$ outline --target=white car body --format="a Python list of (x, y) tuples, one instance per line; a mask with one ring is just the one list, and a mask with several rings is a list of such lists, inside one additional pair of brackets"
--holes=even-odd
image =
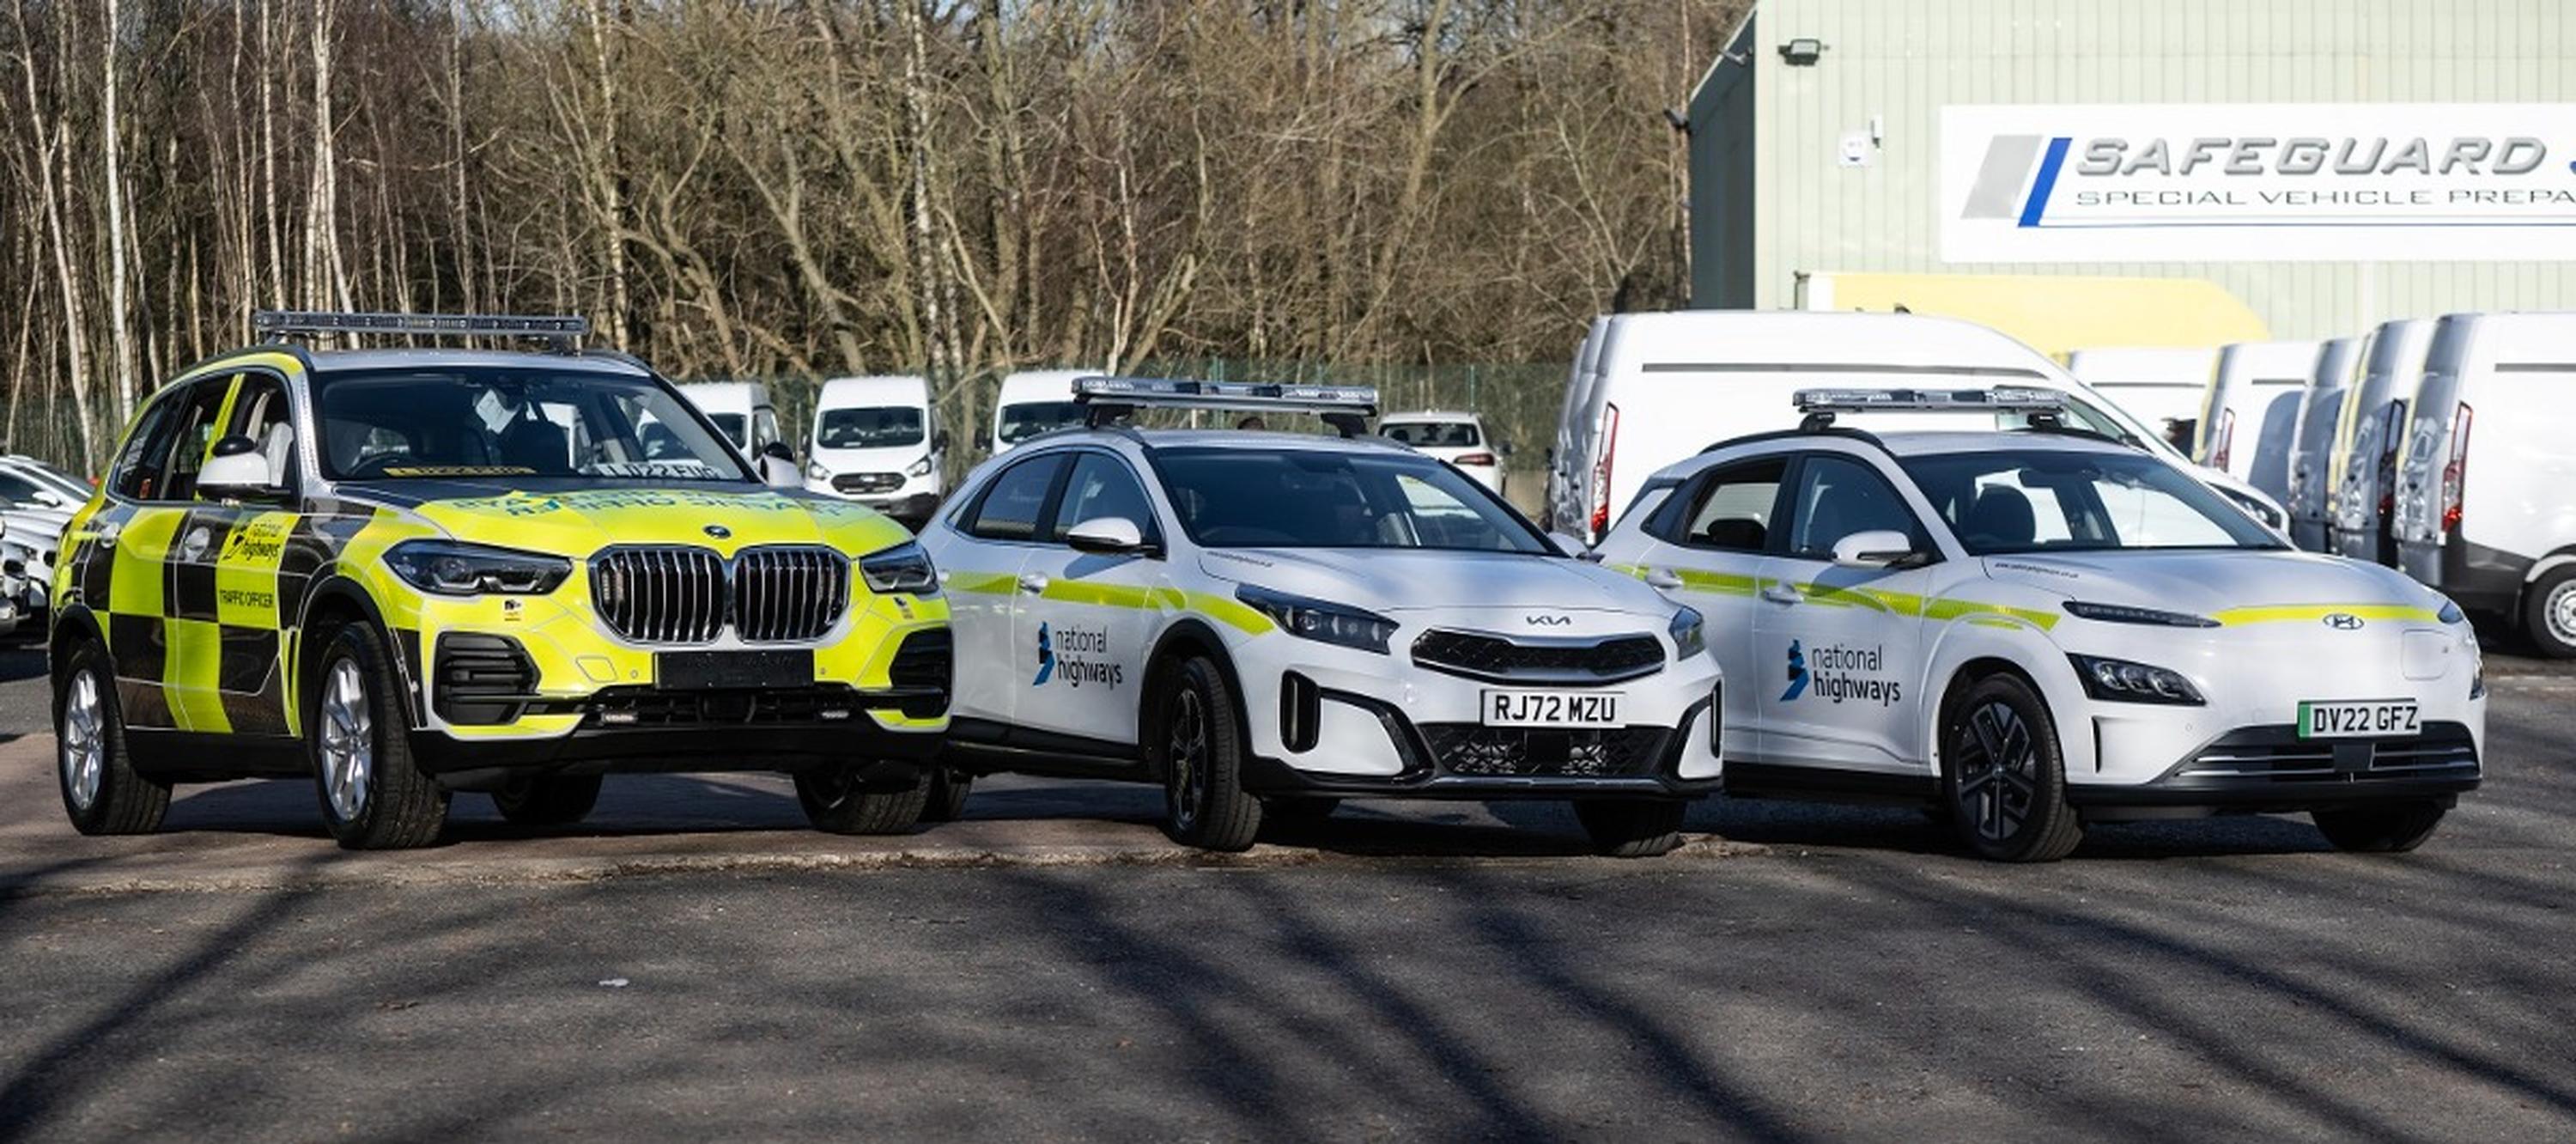
[(1005, 376), (998, 389), (987, 442), (990, 456), (1002, 454), (1022, 442), (1051, 431), (1083, 424), (1074, 401), (1074, 382), (1080, 378), (1099, 376), (1100, 370), (1056, 369), (1016, 372)]
[(2292, 437), (2284, 503), (2290, 518), (2288, 533), (2296, 546), (2306, 551), (2331, 551), (2330, 476), (2348, 393), (2356, 382), (2367, 348), (2366, 338), (2337, 338), (2322, 342), (2314, 373), (2301, 401)]
[(60, 512), (0, 509), (0, 561), (15, 563), (23, 580), (5, 594), (14, 605), (14, 611), (22, 617), (44, 611), (49, 605), (49, 592), (67, 518)]
[(2436, 322), (2430, 318), (2386, 321), (2373, 334), (2360, 381), (2347, 391), (2339, 443), (2332, 470), (2334, 551), (2348, 557), (2391, 566), (2398, 564), (2390, 507), (2409, 408), (2416, 397)]
[(2455, 314), (2442, 318), (2432, 338), (2408, 426), (2395, 494), (2395, 531), (2402, 569), (2473, 610), (2514, 620), (2553, 656), (2576, 656), (2576, 496), (2576, 449), (2576, 313)]
[(805, 471), (805, 488), (855, 501), (917, 525), (934, 513), (944, 491), (943, 467), (948, 439), (930, 397), (927, 380), (916, 375), (838, 377), (826, 381), (817, 394)]
[(2249, 483), (2279, 503), (2286, 498), (2291, 447), (2305, 390), (2312, 384), (2322, 346), (2316, 341), (2274, 341), (2230, 344), (2221, 349), (2204, 396), (2194, 457), (2199, 463)]
[[(2192, 440), (2216, 357), (2215, 347), (2100, 347), (2075, 350), (2068, 353), (2066, 367), (2071, 376), (2095, 390), (2131, 417), (2162, 432), (2168, 443)], [(2177, 436), (2177, 426), (2186, 431)]]
[(1498, 495), (1506, 495), (1505, 446), (1492, 438), (1480, 416), (1466, 411), (1430, 410), (1385, 415), (1378, 424), (1379, 435), (1451, 465)]
[[(2188, 465), (2163, 436), (2066, 372), (2055, 361), (1998, 331), (1960, 320), (1906, 314), (1786, 311), (1685, 311), (1611, 316), (1602, 334), (1596, 371), (1571, 430), (1577, 478), (1572, 498), (1583, 506), (1557, 528), (1590, 544), (1623, 513), (1649, 474), (1721, 440), (1798, 425), (1793, 394), (1812, 388), (1981, 388), (1998, 384), (2039, 386), (2069, 393), (2102, 425), (2134, 438), (2159, 455)], [(2287, 525), (2278, 499), (2222, 472), (2195, 472), (2272, 529)], [(1873, 415), (1873, 426), (1902, 427), (1909, 414)]]
[[(1725, 719), (1728, 793), (1942, 800), (1944, 708), (1964, 684), (2001, 669), (2023, 676), (2044, 700), (2062, 749), (2066, 799), (2085, 819), (2330, 808), (2372, 798), (2445, 800), (2477, 784), (2486, 724), (2478, 644), (2467, 622), (2442, 597), (2384, 568), (2281, 548), (2046, 551), (1976, 556), (1905, 465), (1965, 456), (1976, 466), (1975, 453), (2064, 459), (2046, 463), (2179, 466), (2094, 437), (2040, 432), (1863, 434), (1831, 428), (1724, 445), (1654, 475), (1648, 495), (1598, 548), (1608, 564), (1657, 584), (1704, 615), (1729, 682)], [(2360, 751), (2294, 735), (2304, 704), (2403, 700), (2418, 704), (2422, 736), (2386, 738)], [(2070, 654), (2129, 661), (2181, 673), (2205, 702), (2179, 706), (2094, 698)], [(1877, 528), (1911, 529), (1929, 563), (1862, 567), (1821, 555), (1840, 541)], [(2072, 613), (2069, 603), (2184, 614), (2195, 626), (2110, 621)], [(1986, 509), (1983, 477), (1964, 522), (1997, 538), (2013, 527), (2009, 502)], [(2023, 507), (2019, 525), (2039, 541), (2047, 515)], [(2156, 520), (2119, 514), (2117, 528), (2153, 531)], [(2186, 521), (2209, 529), (2211, 509), (2194, 509)]]
[(733, 447), (752, 463), (771, 486), (794, 487), (799, 484), (792, 456), (781, 458), (771, 451), (773, 444), (791, 449), (765, 385), (754, 382), (703, 382), (678, 386), (679, 392), (711, 420)]
[(56, 511), (68, 516), (86, 502), (96, 489), (58, 469), (29, 457), (12, 455), (0, 458), (0, 503), (42, 511)]
[(1597, 378), (1598, 358), (1613, 316), (1601, 314), (1594, 319), (1573, 357), (1554, 442), (1549, 455), (1549, 482), (1543, 522), (1551, 531), (1571, 535), (1582, 532), (1584, 507), (1581, 502), (1584, 443), (1591, 433), (1577, 430), (1588, 406), (1590, 389)]
[[(950, 598), (957, 651), (951, 758), (972, 769), (1030, 770), (1152, 781), (1156, 689), (1185, 653), (1219, 660), (1237, 696), (1249, 759), (1242, 789), (1266, 797), (1685, 798), (1713, 789), (1720, 776), (1713, 710), (1720, 674), (1709, 656), (1680, 646), (1675, 625), (1686, 613), (1635, 580), (1554, 551), (1468, 551), (1414, 547), (1305, 547), (1267, 542), (1339, 509), (1326, 492), (1290, 493), (1291, 475), (1345, 463), (1403, 489), (1415, 511), (1430, 478), (1387, 474), (1444, 474), (1469, 497), (1473, 487), (1431, 461), (1385, 441), (1254, 432), (1105, 430), (1058, 432), (988, 461), (962, 481), (951, 508), (921, 532)], [(1523, 689), (1619, 697), (1615, 729), (1548, 732), (1483, 725), (1494, 692)], [(1294, 634), (1257, 602), (1265, 592), (1392, 623), (1381, 651)], [(1281, 483), (1191, 518), (1175, 504), (1167, 466), (1195, 465), (1234, 481)], [(1077, 550), (1062, 533), (1115, 517), (1141, 545), (1123, 554)], [(1573, 656), (1583, 665), (1631, 655), (1608, 680), (1573, 667), (1553, 674), (1510, 664), (1529, 655)], [(1369, 527), (1425, 530), (1439, 522), (1396, 507)], [(1494, 655), (1485, 672), (1439, 659)], [(1494, 497), (1490, 507), (1525, 530)]]

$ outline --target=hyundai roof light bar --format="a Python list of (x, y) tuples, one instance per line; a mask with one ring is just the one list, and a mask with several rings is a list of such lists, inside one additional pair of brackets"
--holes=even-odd
[(1880, 412), (1940, 412), (2019, 413), (2032, 415), (2034, 422), (2056, 423), (2068, 405), (2064, 392), (2040, 387), (1996, 387), (1980, 390), (1882, 389), (1817, 389), (1797, 391), (1793, 397), (1797, 408), (1805, 415), (1800, 429), (1813, 432), (1832, 426), (1837, 413)]
[(566, 351), (589, 332), (589, 322), (582, 316), (492, 315), (257, 310), (252, 315), (253, 333), (261, 341), (296, 335), (379, 335), (439, 337), (490, 337), (543, 339)]
[(1365, 434), (1365, 419), (1378, 413), (1378, 395), (1375, 387), (1236, 382), (1091, 376), (1074, 380), (1074, 401), (1086, 407), (1086, 424), (1098, 428), (1145, 408), (1271, 412), (1315, 414), (1347, 438)]

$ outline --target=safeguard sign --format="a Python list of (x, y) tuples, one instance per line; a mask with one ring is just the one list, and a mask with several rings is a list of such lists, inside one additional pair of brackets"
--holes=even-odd
[(1948, 106), (1940, 109), (1940, 251), (1947, 262), (2576, 260), (2576, 104), (2261, 104), (2179, 105)]

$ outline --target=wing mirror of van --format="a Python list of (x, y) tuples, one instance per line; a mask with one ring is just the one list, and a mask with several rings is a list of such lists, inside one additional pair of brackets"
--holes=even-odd
[(222, 438), (215, 443), (212, 456), (197, 475), (196, 488), (201, 496), (228, 501), (257, 501), (283, 499), (286, 489), (272, 480), (269, 460), (261, 454), (256, 443), (250, 437), (234, 435)]
[(1081, 522), (1068, 531), (1065, 538), (1068, 545), (1080, 552), (1104, 555), (1132, 555), (1154, 557), (1161, 555), (1159, 547), (1146, 539), (1135, 522), (1123, 517), (1101, 517)]
[(947, 430), (941, 429), (934, 434), (932, 444), (932, 451), (938, 453), (944, 453), (948, 450), (950, 438)]
[(1904, 533), (1891, 530), (1868, 530), (1847, 535), (1833, 546), (1832, 562), (1839, 567), (1873, 569), (1909, 566), (1919, 561), (1911, 539)]

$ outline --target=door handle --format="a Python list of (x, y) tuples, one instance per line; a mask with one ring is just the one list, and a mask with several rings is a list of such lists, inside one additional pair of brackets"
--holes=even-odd
[(1803, 601), (1805, 595), (1796, 585), (1785, 582), (1774, 582), (1763, 587), (1760, 594), (1764, 599), (1781, 604), (1796, 604)]
[(1680, 589), (1683, 585), (1683, 579), (1673, 571), (1662, 569), (1648, 569), (1643, 581), (1649, 586), (1661, 590)]
[(1050, 581), (1046, 576), (1039, 574), (1024, 574), (1018, 577), (1017, 584), (1020, 591), (1030, 594), (1040, 594), (1045, 590)]

